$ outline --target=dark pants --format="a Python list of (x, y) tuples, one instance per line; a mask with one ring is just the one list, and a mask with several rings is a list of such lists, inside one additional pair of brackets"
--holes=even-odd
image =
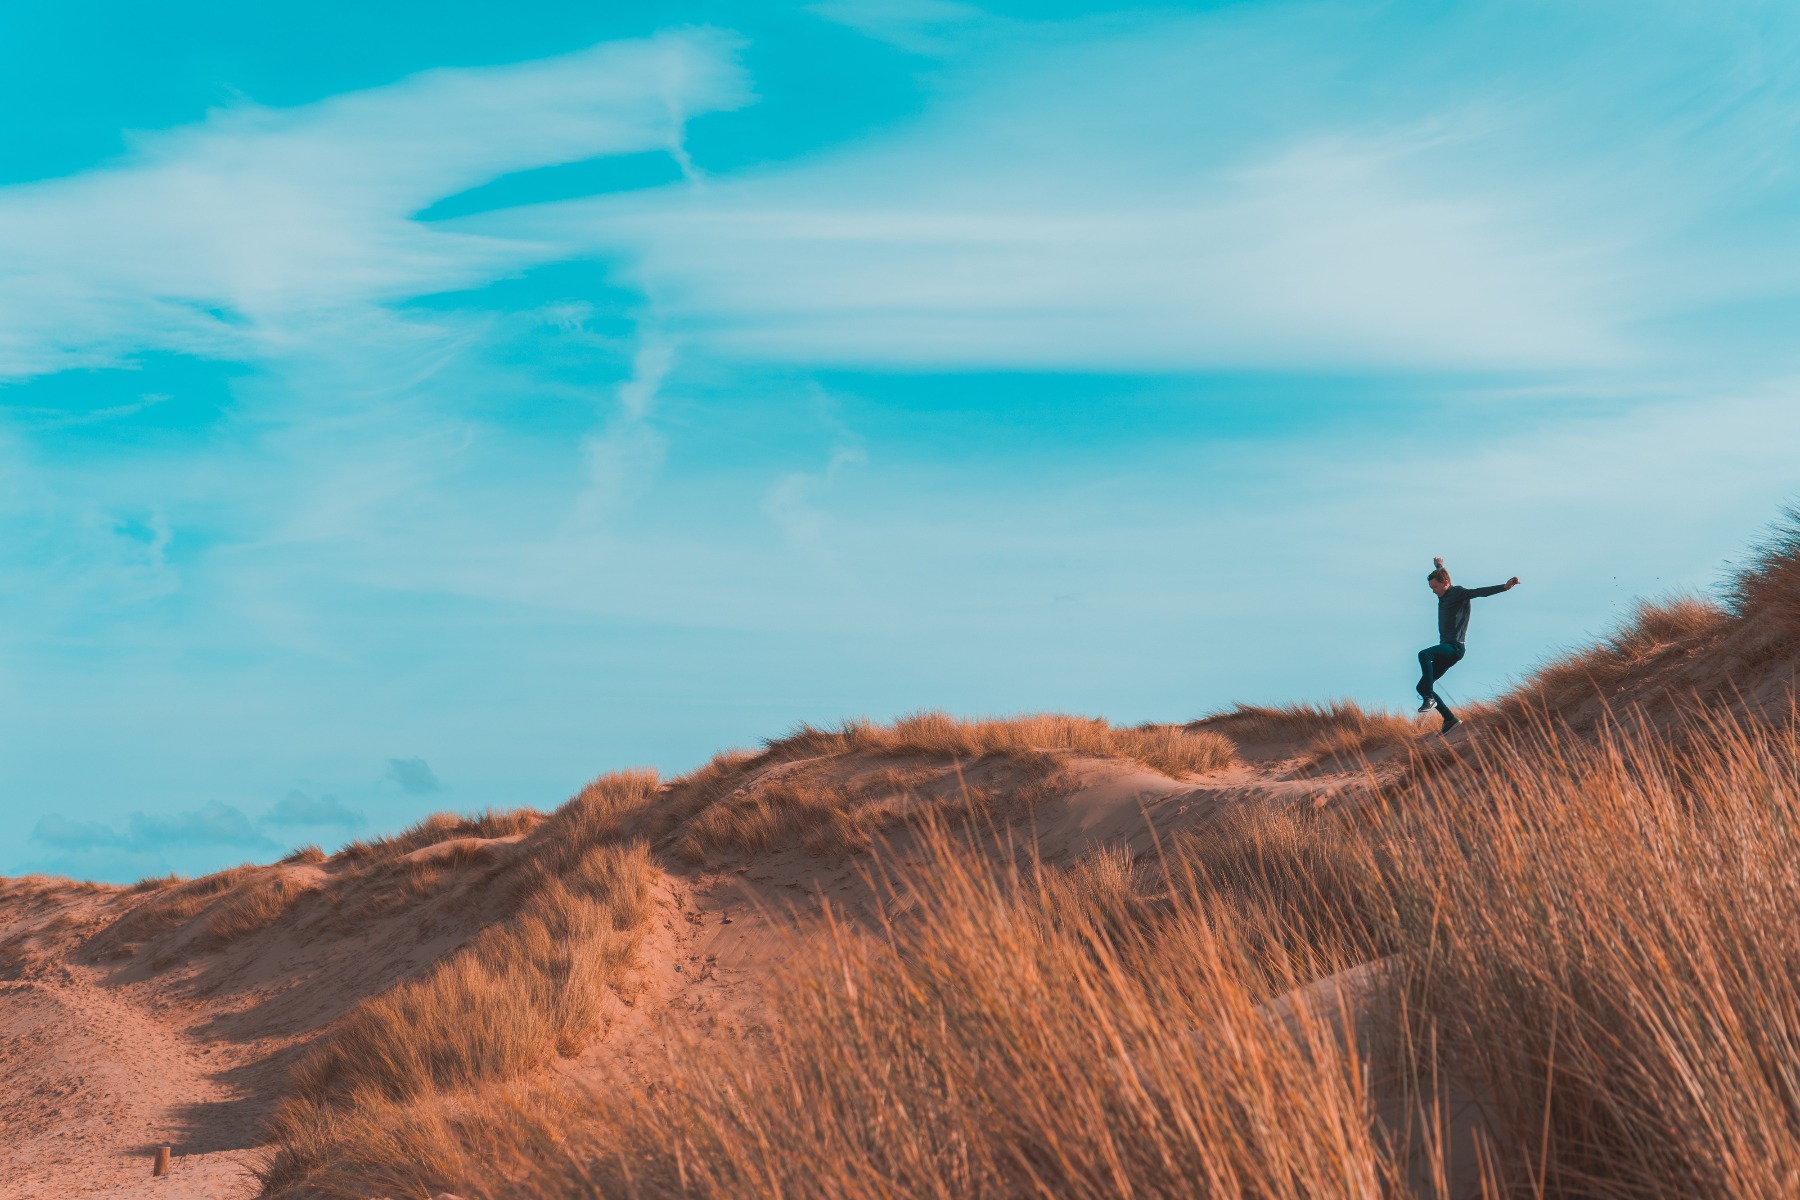
[(1435, 701), (1439, 712), (1446, 718), (1454, 719), (1454, 715), (1435, 690), (1435, 681), (1464, 657), (1465, 649), (1460, 643), (1445, 642), (1420, 651), (1418, 656), (1422, 673), (1416, 688), (1421, 698)]

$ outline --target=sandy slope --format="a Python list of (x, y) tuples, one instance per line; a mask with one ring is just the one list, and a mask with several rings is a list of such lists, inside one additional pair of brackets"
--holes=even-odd
[[(510, 837), (478, 845), (441, 843), (412, 857), (443, 864), (444, 878), (423, 900), (391, 895), (350, 877), (345, 864), (257, 869), (289, 872), (304, 891), (289, 913), (269, 928), (219, 948), (203, 940), (199, 919), (135, 948), (109, 944), (107, 928), (145, 899), (129, 891), (14, 880), (0, 899), (0, 1178), (0, 1198), (160, 1196), (174, 1200), (252, 1196), (260, 1125), (282, 1093), (290, 1064), (316, 1034), (359, 999), (427, 968), (493, 919), (480, 867), (513, 850)], [(820, 858), (792, 849), (758, 856), (722, 855), (697, 865), (664, 852), (655, 915), (636, 977), (620, 998), (607, 1036), (556, 1070), (574, 1081), (653, 1066), (670, 1021), (701, 1037), (747, 1037), (760, 1020), (762, 977), (795, 925), (817, 919), (825, 903), (850, 920), (874, 915), (868, 856)], [(1303, 771), (1277, 745), (1257, 747), (1250, 766), (1184, 782), (1114, 760), (1068, 759), (1063, 789), (1025, 813), (1013, 836), (1033, 838), (1047, 861), (1063, 861), (1099, 844), (1121, 842), (1148, 853), (1158, 839), (1242, 804), (1319, 804), (1360, 783), (1364, 777)], [(150, 1179), (151, 1153), (164, 1143), (178, 1155), (169, 1178)], [(889, 852), (907, 854), (904, 837)]]

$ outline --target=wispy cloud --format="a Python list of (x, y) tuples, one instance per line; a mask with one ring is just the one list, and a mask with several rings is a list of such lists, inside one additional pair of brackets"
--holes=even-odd
[(485, 282), (557, 253), (553, 248), (459, 232), (409, 219), (434, 201), (513, 171), (610, 154), (679, 149), (689, 116), (743, 103), (748, 96), (728, 36), (682, 31), (510, 67), (431, 71), (390, 86), (283, 111), (244, 105), (218, 111), (201, 125), (141, 136), (125, 161), (66, 179), (0, 189), (0, 378), (28, 376), (76, 365), (110, 362), (145, 348), (163, 348), (207, 356), (259, 360), (310, 350), (304, 332), (342, 324), (361, 308)]
[(615, 404), (598, 431), (582, 439), (587, 478), (572, 511), (572, 534), (577, 537), (594, 532), (646, 490), (663, 461), (667, 445), (650, 421), (652, 411), (676, 358), (672, 342), (652, 332), (642, 335), (633, 355), (629, 377), (614, 389)]
[(984, 21), (986, 15), (980, 8), (951, 0), (825, 0), (809, 6), (809, 11), (912, 53), (937, 56), (955, 47), (958, 34)]
[[(1155, 369), (1226, 367), (1635, 368), (1668, 362), (1667, 338), (1646, 336), (1644, 324), (1736, 292), (1800, 285), (1800, 272), (1768, 260), (1753, 237), (1727, 234), (1749, 195), (1793, 197), (1791, 179), (1768, 161), (1767, 131), (1800, 113), (1793, 85), (1767, 65), (1767, 47), (1796, 40), (1791, 20), (1750, 35), (1721, 22), (1697, 30), (1678, 5), (1518, 11), (1477, 4), (1424, 17), (1387, 6), (1272, 4), (1141, 20), (1132, 29), (1071, 23), (951, 73), (931, 116), (880, 139), (685, 196), (601, 198), (471, 220), (468, 231), (618, 253), (673, 328), (730, 355), (788, 362), (908, 366)], [(938, 9), (858, 2), (838, 15), (878, 23)], [(1628, 25), (1636, 60), (1606, 72), (1593, 65)]]

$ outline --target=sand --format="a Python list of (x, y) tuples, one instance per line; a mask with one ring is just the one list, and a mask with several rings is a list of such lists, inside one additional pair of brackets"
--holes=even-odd
[[(425, 898), (345, 886), (353, 866), (340, 862), (255, 868), (245, 879), (284, 873), (303, 892), (291, 912), (273, 925), (218, 947), (204, 938), (205, 914), (133, 947), (121, 944), (115, 921), (146, 900), (143, 893), (36, 879), (8, 882), (0, 902), (0, 1200), (95, 1197), (229, 1200), (256, 1195), (264, 1121), (284, 1092), (292, 1062), (324, 1028), (362, 998), (427, 969), (493, 920), (498, 909), (476, 890), (481, 865), (513, 852), (519, 838), (455, 838), (410, 854), (410, 863), (446, 873)], [(718, 855), (696, 865), (661, 847), (655, 915), (632, 984), (620, 998), (605, 1037), (553, 1070), (572, 1083), (652, 1066), (672, 1023), (702, 1037), (752, 1037), (766, 1001), (760, 985), (792, 935), (829, 907), (842, 919), (874, 918), (879, 903), (868, 872), (882, 854), (906, 857), (905, 837), (873, 854), (818, 858), (797, 848), (758, 855)], [(1013, 836), (1033, 838), (1045, 861), (1064, 861), (1105, 842), (1150, 852), (1158, 840), (1246, 804), (1319, 804), (1367, 785), (1362, 772), (1326, 773), (1298, 758), (1298, 745), (1259, 745), (1249, 764), (1203, 778), (1176, 780), (1124, 761), (1065, 759), (1061, 790), (1018, 816)], [(169, 1176), (151, 1178), (154, 1149), (166, 1143), (175, 1153)], [(1004, 768), (968, 783), (1005, 792)]]

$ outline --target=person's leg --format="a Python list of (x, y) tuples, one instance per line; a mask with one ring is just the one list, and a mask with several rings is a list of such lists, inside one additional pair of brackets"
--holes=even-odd
[(1423, 702), (1433, 703), (1433, 687), (1435, 679), (1432, 657), (1436, 647), (1430, 647), (1419, 651), (1418, 656), (1421, 673), (1420, 679), (1415, 687)]
[(1422, 675), (1416, 689), (1423, 699), (1431, 701), (1448, 714), (1442, 699), (1435, 691), (1435, 681), (1462, 657), (1461, 649), (1451, 643), (1441, 643), (1419, 652)]
[(1463, 648), (1452, 643), (1442, 643), (1429, 652), (1431, 656), (1432, 698), (1443, 719), (1443, 728), (1445, 732), (1458, 723), (1459, 719), (1435, 691), (1435, 681), (1462, 659)]

